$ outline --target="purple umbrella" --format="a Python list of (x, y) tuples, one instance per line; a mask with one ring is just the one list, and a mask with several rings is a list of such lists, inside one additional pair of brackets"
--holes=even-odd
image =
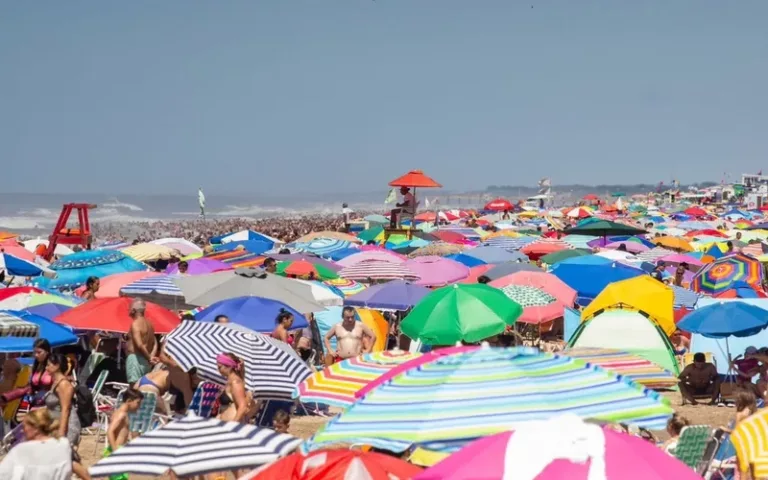
[(625, 246), (627, 252), (635, 254), (644, 252), (649, 250), (649, 247), (641, 243), (632, 241), (617, 241), (606, 244), (605, 248), (610, 249), (618, 249), (621, 245)]
[(279, 254), (263, 255), (274, 259), (277, 261), (296, 261), (303, 260), (313, 264), (325, 267), (335, 272), (340, 271), (342, 267), (333, 262), (324, 259), (316, 256), (298, 253), (291, 254)]
[(443, 286), (463, 279), (469, 276), (470, 272), (469, 268), (461, 263), (444, 257), (434, 256), (423, 256), (407, 260), (403, 265), (417, 274), (421, 278), (414, 283), (418, 285), (429, 286)]
[[(203, 257), (187, 261), (188, 267), (187, 274), (192, 275), (198, 275), (211, 273), (224, 270), (231, 270), (232, 266), (226, 263), (213, 259)], [(168, 266), (165, 273), (170, 275), (175, 274), (179, 274), (178, 265), (177, 263)]]
[(349, 297), (344, 300), (344, 304), (368, 308), (392, 310), (406, 310), (414, 306), (425, 296), (432, 291), (428, 288), (401, 280), (396, 280), (381, 284), (374, 285), (363, 291)]

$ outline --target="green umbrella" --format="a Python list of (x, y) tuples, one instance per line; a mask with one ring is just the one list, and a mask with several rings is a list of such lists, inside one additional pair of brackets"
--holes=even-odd
[(568, 235), (572, 234), (601, 236), (609, 236), (630, 235), (643, 234), (647, 233), (645, 230), (620, 223), (606, 220), (595, 220), (590, 222), (585, 222), (577, 226), (565, 230), (564, 234)]
[(540, 260), (548, 265), (553, 265), (560, 262), (570, 258), (592, 254), (589, 250), (585, 249), (580, 249), (568, 249), (555, 252), (541, 257)]
[(384, 229), (380, 226), (374, 226), (376, 227), (369, 228), (360, 232), (357, 236), (364, 244), (372, 240), (375, 240), (379, 235), (383, 233)]
[(435, 290), (422, 299), (405, 318), (401, 325), (402, 332), (413, 339), (417, 339), (428, 345), (452, 345), (459, 341), (471, 343), (478, 342), (503, 332), (507, 326), (513, 325), (522, 312), (522, 306), (510, 299), (500, 290), (484, 284), (455, 284)]
[(279, 275), (288, 276), (292, 275), (301, 278), (307, 277), (313, 275), (315, 279), (324, 281), (336, 279), (340, 277), (332, 270), (325, 266), (318, 264), (314, 264), (305, 260), (300, 260), (298, 261), (279, 262), (276, 268), (276, 273)]

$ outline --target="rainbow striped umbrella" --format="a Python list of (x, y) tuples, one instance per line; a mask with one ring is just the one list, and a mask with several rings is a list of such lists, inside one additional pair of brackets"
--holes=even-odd
[(302, 402), (307, 403), (315, 402), (340, 407), (347, 407), (353, 404), (356, 398), (355, 394), (366, 385), (391, 369), (395, 366), (420, 356), (421, 354), (402, 351), (383, 351), (385, 352), (370, 353), (342, 361), (315, 373), (297, 387), (294, 397), (301, 397)]
[(647, 388), (656, 389), (672, 388), (678, 384), (678, 379), (674, 374), (650, 361), (637, 355), (617, 350), (585, 347), (567, 350), (562, 354), (596, 365), (624, 376), (633, 381)]
[(730, 289), (735, 282), (744, 282), (751, 285), (760, 286), (763, 276), (761, 263), (757, 260), (741, 254), (735, 254), (720, 258), (713, 262), (704, 266), (694, 277), (691, 282), (691, 289), (696, 292), (714, 295)]
[(557, 414), (570, 413), (580, 417), (618, 423), (627, 423), (653, 429), (664, 428), (673, 411), (668, 401), (655, 392), (601, 368), (567, 356), (543, 352), (530, 348), (501, 348), (482, 346), (438, 350), (402, 364), (375, 380), (358, 394), (359, 400), (317, 432), (302, 448), (310, 450), (337, 443), (366, 444), (392, 451), (402, 451), (414, 445), (436, 451), (453, 452), (474, 439), (512, 429), (523, 422), (545, 419)]
[(353, 280), (342, 278), (337, 278), (339, 279), (334, 279), (323, 282), (325, 284), (329, 286), (334, 287), (341, 291), (345, 298), (361, 292), (365, 290), (367, 286)]

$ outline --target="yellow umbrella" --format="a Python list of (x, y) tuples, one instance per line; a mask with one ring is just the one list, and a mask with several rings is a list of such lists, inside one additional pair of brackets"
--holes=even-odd
[(671, 249), (684, 251), (691, 252), (695, 250), (688, 241), (680, 237), (666, 236), (656, 238), (652, 239), (652, 240), (656, 245), (665, 247)]
[(538, 212), (534, 211), (526, 211), (518, 214), (519, 217), (530, 218), (532, 218), (538, 216)]
[(373, 330), (376, 335), (376, 341), (372, 350), (374, 352), (379, 352), (385, 350), (389, 331), (388, 323), (380, 312), (374, 310), (363, 308), (357, 308), (356, 310), (363, 324), (364, 324)]
[(360, 243), (360, 239), (352, 235), (343, 232), (327, 231), (323, 231), (319, 232), (312, 232), (301, 237), (294, 241), (297, 242), (308, 243), (315, 239), (322, 238), (327, 238), (336, 240), (347, 241), (355, 243)]
[(513, 230), (501, 230), (496, 232), (491, 233), (485, 238), (486, 240), (501, 237), (506, 237), (515, 238), (523, 236), (517, 232)]
[(748, 418), (740, 422), (734, 429), (730, 439), (734, 446), (737, 455), (739, 467), (743, 476), (752, 470), (751, 478), (768, 478), (768, 430), (766, 426), (768, 422), (768, 411), (760, 410)]
[(588, 320), (604, 310), (617, 309), (621, 308), (640, 311), (648, 315), (668, 336), (676, 330), (673, 313), (674, 293), (670, 287), (652, 277), (644, 275), (609, 284), (582, 312), (582, 321)]
[(180, 253), (176, 250), (163, 245), (147, 243), (140, 243), (121, 250), (124, 254), (142, 262), (146, 261), (167, 260), (173, 257), (181, 257)]

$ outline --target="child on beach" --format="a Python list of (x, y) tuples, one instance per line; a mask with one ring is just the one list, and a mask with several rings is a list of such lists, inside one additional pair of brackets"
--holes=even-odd
[[(129, 388), (122, 393), (122, 404), (113, 413), (107, 432), (108, 445), (105, 450), (102, 458), (106, 458), (127, 442), (130, 434), (129, 427), (129, 414), (137, 411), (144, 397), (143, 393), (133, 388)], [(110, 480), (127, 480), (127, 474), (109, 476)]]
[(278, 410), (275, 414), (273, 418), (273, 430), (279, 433), (287, 434), (289, 429), (290, 421), (290, 415), (284, 410)]

